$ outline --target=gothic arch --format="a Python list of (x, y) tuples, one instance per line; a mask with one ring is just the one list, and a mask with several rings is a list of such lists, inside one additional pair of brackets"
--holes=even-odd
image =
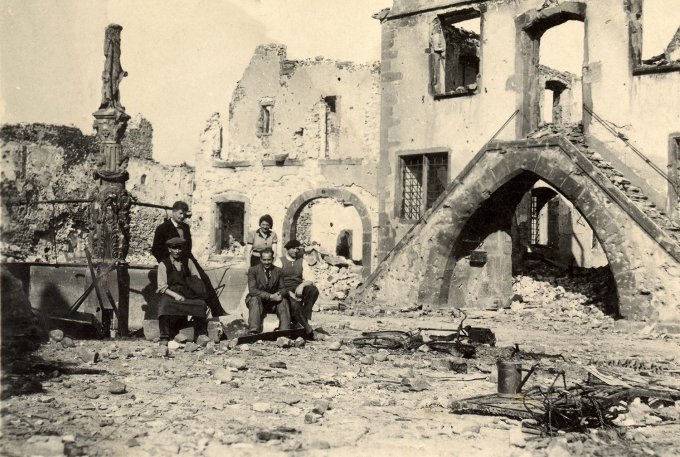
[[(632, 218), (641, 229), (676, 261), (680, 258), (680, 248), (636, 207), (627, 201), (623, 194), (595, 169), (593, 165), (567, 142), (557, 139), (543, 142), (523, 141), (493, 144), (474, 159), (466, 177), (458, 178), (436, 207), (440, 208), (431, 214), (427, 224), (431, 228), (421, 235), (433, 242), (424, 258), (425, 271), (419, 279), (417, 301), (435, 306), (447, 306), (454, 264), (454, 250), (464, 231), (467, 223), (484, 207), (485, 202), (495, 195), (508, 191), (519, 193), (530, 188), (540, 178), (552, 186), (578, 209), (592, 228), (605, 253), (616, 284), (619, 301), (619, 312), (626, 317), (643, 316), (649, 313), (636, 298), (640, 296), (635, 261), (640, 252), (622, 225), (627, 217)], [(504, 217), (499, 213), (495, 213), (498, 218)], [(501, 207), (492, 211), (504, 211)], [(512, 203), (512, 197), (508, 197), (508, 202)]]
[(295, 237), (296, 223), (299, 216), (302, 210), (310, 201), (321, 198), (332, 198), (340, 202), (350, 204), (357, 210), (362, 222), (362, 255), (363, 275), (367, 276), (371, 270), (372, 244), (372, 227), (370, 215), (364, 203), (355, 195), (343, 189), (331, 188), (320, 188), (305, 192), (299, 196), (288, 206), (283, 222), (283, 244)]

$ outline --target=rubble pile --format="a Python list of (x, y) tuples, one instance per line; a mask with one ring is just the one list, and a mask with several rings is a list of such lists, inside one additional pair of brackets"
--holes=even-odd
[(329, 304), (337, 310), (337, 302), (343, 302), (347, 297), (350, 291), (354, 290), (360, 284), (362, 277), (362, 267), (359, 265), (355, 265), (353, 261), (340, 256), (332, 256), (316, 244), (306, 248), (304, 257), (314, 274), (314, 283), (319, 290), (320, 294), (319, 300), (320, 304), (332, 302)]
[(528, 312), (538, 319), (574, 318), (575, 317), (590, 321), (594, 324), (600, 324), (611, 318), (606, 315), (615, 313), (616, 299), (616, 293), (612, 276), (608, 267), (574, 270), (570, 273), (542, 261), (528, 261), (524, 274), (515, 276), (513, 280), (513, 290), (516, 295), (510, 306), (510, 313), (519, 313)]

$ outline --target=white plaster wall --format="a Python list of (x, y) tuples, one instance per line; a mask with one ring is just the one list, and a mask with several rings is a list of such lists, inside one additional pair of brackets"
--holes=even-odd
[(324, 199), (315, 200), (315, 204), (311, 208), (311, 240), (317, 242), (331, 254), (335, 254), (338, 236), (342, 230), (351, 230), (353, 234), (352, 237), (352, 260), (359, 261), (362, 259), (362, 248), (361, 241), (363, 228), (361, 219), (356, 209), (351, 206), (345, 206), (333, 199)]

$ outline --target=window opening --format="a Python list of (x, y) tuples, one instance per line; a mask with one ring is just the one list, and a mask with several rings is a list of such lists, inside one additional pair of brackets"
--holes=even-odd
[(324, 157), (327, 158), (331, 158), (338, 147), (339, 133), (338, 99), (337, 96), (326, 96), (322, 98), (326, 108), (325, 115), (325, 134)]
[(419, 219), (424, 212), (431, 207), (437, 199), (444, 191), (448, 182), (448, 153), (443, 153), (406, 156), (401, 157), (402, 179), (402, 190), (401, 217), (412, 220)]
[(217, 203), (219, 215), (219, 229), (220, 233), (219, 242), (219, 251), (224, 252), (237, 254), (244, 245), (245, 209), (245, 203), (230, 201)]
[(480, 66), (480, 45), (481, 15), (476, 10), (439, 17), (434, 23), (431, 35), (430, 46), (431, 66), (432, 64), (431, 81), (433, 94), (470, 93), (476, 92)]
[(261, 135), (271, 135), (273, 131), (273, 105), (269, 104), (264, 104), (260, 106), (259, 132), (257, 132)]

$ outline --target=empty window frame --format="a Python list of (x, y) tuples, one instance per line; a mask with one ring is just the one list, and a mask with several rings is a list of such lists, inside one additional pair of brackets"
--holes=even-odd
[(435, 153), (429, 154), (408, 155), (400, 157), (401, 177), (401, 193), (400, 218), (411, 220), (419, 220), (423, 213), (429, 209), (444, 191), (448, 182), (448, 153)]
[(258, 136), (267, 135), (271, 135), (273, 131), (273, 104), (260, 104), (260, 113), (258, 123)]
[(218, 225), (219, 238), (217, 241), (219, 252), (229, 251), (244, 245), (245, 225), (245, 203), (236, 201), (217, 202), (218, 218)]
[(438, 16), (433, 25), (430, 39), (431, 89), (433, 94), (470, 94), (476, 91), (480, 65), (480, 41), (481, 17), (478, 11), (473, 10), (449, 15)]

